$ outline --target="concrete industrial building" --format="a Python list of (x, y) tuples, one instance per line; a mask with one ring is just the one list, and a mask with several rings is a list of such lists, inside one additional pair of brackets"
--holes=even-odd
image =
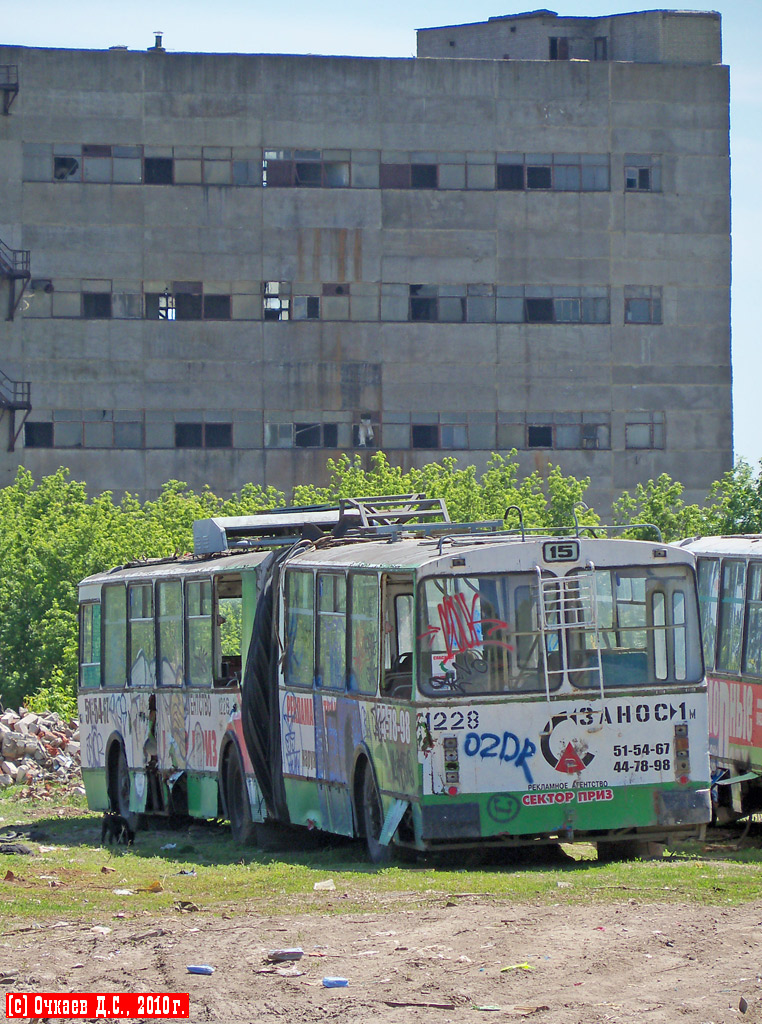
[(728, 68), (722, 65), (719, 14), (657, 11), (598, 18), (569, 18), (539, 11), (418, 32), (418, 57), (410, 59), (171, 53), (158, 44), (147, 52), (0, 48), (0, 485), (9, 483), (21, 462), (38, 478), (64, 464), (92, 488), (152, 495), (171, 477), (226, 494), (251, 480), (289, 490), (295, 482), (324, 480), (327, 456), (382, 448), (405, 467), (452, 454), (483, 469), (491, 452), (517, 448), (523, 470), (559, 463), (565, 472), (592, 476), (591, 498), (601, 507), (634, 483), (666, 471), (684, 483), (693, 501), (732, 464), (731, 420)]

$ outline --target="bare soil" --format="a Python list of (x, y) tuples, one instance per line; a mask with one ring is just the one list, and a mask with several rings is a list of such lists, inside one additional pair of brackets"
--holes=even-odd
[[(481, 896), (450, 897), (433, 905), (414, 895), (391, 897), (388, 912), (350, 915), (296, 912), (289, 906), (277, 917), (246, 913), (223, 917), (191, 912), (159, 917), (140, 915), (108, 919), (108, 935), (83, 924), (27, 929), (9, 927), (0, 937), (0, 975), (7, 991), (190, 992), (190, 1021), (254, 1022), (311, 1021), (460, 1024), (485, 1018), (528, 1018), (540, 1024), (670, 1024), (682, 1020), (698, 1024), (726, 1024), (731, 1021), (762, 1021), (762, 992), (759, 939), (762, 922), (762, 901), (726, 909), (683, 904), (641, 904), (635, 899), (613, 906), (503, 904)], [(304, 958), (290, 966), (269, 964), (268, 952), (285, 947), (302, 947)], [(208, 964), (216, 969), (210, 977), (188, 974), (187, 965)], [(345, 988), (323, 988), (324, 976), (342, 976), (349, 982)]]

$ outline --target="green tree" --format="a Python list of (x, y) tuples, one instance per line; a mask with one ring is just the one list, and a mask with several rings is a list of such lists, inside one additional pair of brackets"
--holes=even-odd
[(665, 543), (696, 535), (717, 533), (717, 513), (712, 505), (702, 508), (694, 504), (686, 505), (682, 498), (684, 486), (665, 473), (660, 475), (656, 481), (650, 480), (645, 484), (637, 483), (634, 493), (625, 492), (613, 504), (613, 521), (617, 526), (632, 527), (624, 532), (626, 536), (650, 540), (655, 539), (654, 531), (646, 526), (635, 527), (635, 524), (650, 524), (658, 528)]

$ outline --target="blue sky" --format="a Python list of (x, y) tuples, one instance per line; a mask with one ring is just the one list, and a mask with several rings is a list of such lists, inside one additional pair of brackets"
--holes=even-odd
[[(132, 0), (128, 6), (81, 0), (63, 4), (58, 0), (36, 0), (34, 10), (17, 8), (17, 16), (10, 16), (11, 0), (7, 0), (2, 39), (5, 44), (101, 49), (118, 44), (141, 50), (152, 45), (155, 31), (162, 30), (166, 49), (215, 52), (264, 52), (406, 56), (415, 55), (415, 28), (475, 21), (535, 8), (531, 5), (501, 6), (483, 0), (426, 2), (387, 0), (382, 6), (338, 0), (317, 4), (303, 0), (281, 0), (276, 4), (253, 0)], [(762, 204), (759, 200), (759, 170), (762, 165), (762, 63), (757, 56), (762, 30), (762, 0), (722, 0), (712, 6), (723, 18), (723, 61), (731, 66), (731, 130), (733, 249), (732, 321), (734, 376), (734, 453), (755, 465), (762, 457), (762, 432), (756, 420), (760, 399), (756, 384), (762, 364), (757, 325), (753, 316), (753, 294), (760, 287), (758, 262), (762, 227)], [(560, 14), (594, 16), (644, 9), (635, 4), (556, 0), (547, 6)]]

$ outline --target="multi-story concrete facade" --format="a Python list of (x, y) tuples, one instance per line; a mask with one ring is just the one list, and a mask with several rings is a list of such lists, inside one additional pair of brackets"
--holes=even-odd
[(153, 494), (170, 477), (225, 493), (251, 480), (289, 490), (295, 482), (324, 480), (327, 456), (383, 448), (395, 463), (417, 465), (452, 454), (483, 469), (491, 452), (516, 448), (525, 471), (558, 462), (566, 472), (592, 476), (591, 496), (600, 506), (637, 481), (668, 471), (696, 501), (731, 464), (728, 74), (721, 62), (718, 14), (651, 12), (600, 19), (560, 18), (543, 11), (481, 23), (419, 31), (418, 58), (392, 59), (110, 51), (73, 51), (0, 47), (0, 241), (1, 307), (0, 380), (7, 403), (12, 381), (29, 383), (1, 420), (0, 483), (8, 483), (21, 462), (38, 477), (64, 464), (93, 488)]

